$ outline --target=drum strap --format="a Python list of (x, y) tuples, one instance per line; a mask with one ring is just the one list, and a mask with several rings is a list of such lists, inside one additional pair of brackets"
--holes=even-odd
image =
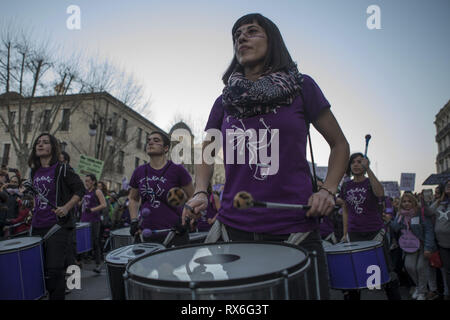
[(289, 244), (299, 245), (302, 242), (309, 236), (310, 232), (297, 232), (299, 233), (294, 233), (290, 234), (289, 238), (285, 242)]
[(218, 220), (216, 220), (212, 226), (204, 242), (205, 243), (213, 243), (217, 242), (222, 236), (223, 241), (228, 242), (230, 241), (225, 225)]

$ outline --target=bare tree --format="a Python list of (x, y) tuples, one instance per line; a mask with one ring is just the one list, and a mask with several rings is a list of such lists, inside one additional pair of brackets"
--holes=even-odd
[(18, 167), (21, 172), (25, 172), (27, 168), (27, 162), (32, 143), (40, 132), (49, 132), (53, 135), (62, 129), (65, 121), (60, 121), (63, 108), (68, 110), (68, 118), (81, 106), (84, 98), (82, 93), (109, 92), (123, 102), (139, 112), (149, 112), (149, 99), (146, 100), (143, 87), (135, 81), (134, 77), (118, 69), (108, 60), (90, 59), (86, 64), (80, 55), (75, 54), (65, 60), (61, 50), (56, 47), (50, 39), (42, 39), (36, 36), (29, 30), (15, 28), (10, 24), (2, 28), (2, 33), (0, 37), (0, 94), (0, 123), (6, 128), (18, 159)]

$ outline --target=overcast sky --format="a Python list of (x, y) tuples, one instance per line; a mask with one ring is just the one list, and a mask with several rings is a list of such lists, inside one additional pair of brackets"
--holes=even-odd
[[(152, 99), (150, 120), (167, 131), (177, 115), (183, 114), (198, 127), (204, 127), (214, 100), (222, 93), (223, 85), (220, 79), (232, 57), (231, 27), (238, 18), (246, 13), (259, 12), (276, 23), (294, 60), (298, 63), (300, 71), (313, 77), (324, 93), (350, 144), (351, 152), (364, 151), (365, 135), (372, 134), (368, 155), (380, 180), (392, 180), (400, 182), (400, 173), (405, 172), (416, 173), (416, 191), (421, 190), (423, 181), (436, 170), (435, 115), (450, 100), (450, 1), (446, 0), (310, 0), (252, 1), (248, 0), (160, 1), (74, 1), (31, 1), (15, 0), (2, 3), (0, 20), (13, 19), (16, 24), (31, 25), (35, 31), (49, 34), (56, 43), (63, 45), (68, 52), (77, 50), (110, 58), (117, 64), (136, 76), (144, 85)], [(320, 135), (312, 133), (316, 162), (323, 167), (328, 164), (329, 146)], [(66, 12), (69, 5), (77, 5), (81, 11), (81, 30), (69, 30), (65, 24), (70, 15)], [(381, 29), (369, 30), (367, 9), (371, 4), (380, 7)]]

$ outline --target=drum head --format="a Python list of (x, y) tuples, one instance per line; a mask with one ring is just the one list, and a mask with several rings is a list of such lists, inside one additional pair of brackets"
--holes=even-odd
[(110, 264), (125, 265), (130, 261), (147, 254), (157, 251), (163, 250), (166, 248), (162, 244), (154, 243), (142, 243), (140, 244), (131, 245), (119, 248), (110, 252), (106, 257), (106, 262)]
[(374, 248), (382, 246), (382, 243), (375, 241), (361, 241), (359, 242), (358, 242), (339, 243), (335, 245), (324, 247), (325, 250), (327, 254), (337, 254), (354, 252), (363, 251)]
[(78, 229), (88, 227), (90, 226), (90, 223), (88, 222), (77, 222), (76, 225), (76, 229)]
[(122, 236), (131, 237), (130, 232), (130, 227), (125, 227), (127, 228), (123, 228), (111, 231), (110, 234), (114, 236)]
[(201, 244), (172, 248), (139, 258), (128, 264), (127, 269), (128, 277), (140, 282), (173, 287), (189, 287), (193, 281), (200, 288), (236, 285), (274, 279), (281, 276), (282, 272), (286, 270), (290, 273), (299, 270), (308, 263), (308, 254), (297, 247), (283, 243), (261, 242), (230, 242), (224, 243)]
[(20, 249), (23, 249), (37, 245), (41, 242), (42, 238), (40, 237), (25, 237), (21, 238), (17, 238), (8, 240), (0, 241), (0, 253), (5, 253), (11, 251), (16, 251)]

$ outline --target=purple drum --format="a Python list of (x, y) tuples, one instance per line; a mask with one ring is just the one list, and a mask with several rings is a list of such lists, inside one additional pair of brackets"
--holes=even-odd
[(81, 222), (76, 224), (76, 232), (77, 252), (78, 254), (91, 251), (92, 249), (91, 232), (91, 228), (90, 223), (86, 222)]
[(0, 300), (33, 300), (38, 299), (44, 296), (46, 291), (45, 287), (44, 272), (42, 253), (42, 242), (40, 237), (25, 237), (21, 238), (17, 238), (4, 241), (0, 241)]
[(362, 241), (360, 242), (341, 243), (324, 247), (327, 257), (330, 282), (330, 287), (336, 289), (361, 289), (368, 288), (368, 281), (372, 285), (372, 276), (379, 277), (379, 286), (390, 281), (389, 274), (383, 251), (383, 244), (376, 241)]

